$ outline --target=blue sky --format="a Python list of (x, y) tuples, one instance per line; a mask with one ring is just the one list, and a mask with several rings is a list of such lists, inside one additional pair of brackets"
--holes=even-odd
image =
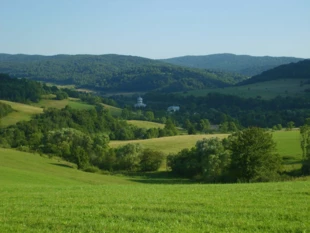
[(245, 54), (259, 56), (290, 56), (310, 58), (310, 0), (219, 0), (215, 1), (203, 0), (82, 0), (0, 0), (0, 53), (18, 54), (16, 53), (49, 55), (60, 54), (120, 54), (133, 55), (151, 58), (166, 58), (187, 55), (203, 55), (219, 53), (226, 53)]

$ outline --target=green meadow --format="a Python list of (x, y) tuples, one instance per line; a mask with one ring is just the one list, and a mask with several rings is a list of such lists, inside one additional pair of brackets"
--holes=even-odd
[(78, 109), (89, 109), (95, 107), (92, 105), (90, 105), (82, 102), (77, 99), (70, 98), (68, 99), (61, 100), (47, 99), (43, 99), (36, 103), (31, 104), (34, 106), (48, 108), (56, 108), (61, 109), (66, 107), (67, 105), (73, 108)]
[(46, 99), (43, 99), (37, 103), (32, 103), (31, 105), (14, 102), (2, 100), (0, 100), (1, 102), (10, 105), (13, 109), (15, 111), (2, 118), (1, 119), (1, 125), (0, 127), (5, 127), (11, 125), (13, 125), (20, 121), (29, 121), (34, 114), (39, 114), (43, 112), (43, 108), (56, 108), (61, 109), (67, 106), (67, 105), (73, 108), (78, 109), (89, 109), (95, 107), (92, 105), (90, 105), (82, 102), (77, 99), (73, 99), (73, 98), (61, 100), (56, 100), (48, 98), (44, 98)]
[(140, 128), (144, 128), (148, 129), (153, 128), (164, 128), (165, 125), (160, 123), (152, 122), (148, 121), (136, 120), (127, 120), (127, 123), (134, 125)]
[(242, 86), (236, 86), (223, 88), (209, 89), (196, 90), (192, 91), (189, 91), (185, 94), (190, 95), (199, 96), (203, 96), (209, 93), (214, 92), (225, 94), (234, 95), (241, 97), (248, 98), (255, 98), (259, 96), (263, 99), (269, 99), (274, 98), (277, 96), (284, 96), (282, 97), (291, 96), (299, 96), (306, 95), (305, 90), (310, 87), (309, 85), (305, 85), (301, 86), (300, 83), (303, 79), (284, 79), (280, 80), (275, 80), (246, 85)]
[(0, 127), (4, 127), (15, 124), (20, 121), (25, 121), (30, 120), (32, 115), (37, 114), (39, 114), (43, 112), (43, 109), (38, 107), (32, 106), (25, 104), (18, 103), (9, 101), (1, 100), (0, 101), (3, 103), (10, 105), (13, 109), (14, 111), (1, 119), (1, 125)]
[(310, 191), (310, 181), (304, 181), (269, 183), (241, 184), (153, 184), (143, 177), (132, 179), (125, 177), (111, 176), (87, 173), (79, 171), (71, 164), (55, 159), (50, 159), (37, 155), (6, 149), (0, 149), (0, 226), (1, 232), (102, 232), (225, 232), (310, 232)]
[(116, 116), (120, 116), (122, 112), (122, 109), (120, 108), (115, 107), (110, 105), (104, 104), (102, 104), (104, 107), (110, 111), (111, 115)]
[[(167, 154), (170, 153), (176, 153), (180, 151), (185, 148), (190, 148), (194, 146), (198, 140), (202, 140), (204, 138), (211, 138), (213, 137), (224, 138), (228, 136), (228, 134), (199, 134), (195, 135), (181, 135), (170, 137), (155, 138), (143, 140), (114, 141), (109, 142), (111, 147), (118, 147), (124, 145), (128, 143), (138, 143), (144, 146), (144, 147), (159, 150)], [(300, 134), (298, 130), (294, 130), (292, 131), (277, 131), (273, 132), (273, 138), (277, 145), (277, 150), (280, 155), (288, 159), (295, 160), (300, 160), (302, 156), (302, 153), (300, 145)]]
[(115, 148), (129, 143), (138, 143), (145, 147), (146, 148), (148, 148), (161, 151), (165, 153), (165, 154), (174, 153), (181, 151), (181, 150), (186, 148), (190, 148), (195, 145), (198, 140), (202, 140), (204, 138), (210, 138), (214, 137), (223, 138), (228, 136), (228, 134), (203, 134), (201, 135), (180, 135), (169, 137), (154, 138), (150, 139), (140, 140), (116, 141), (112, 141), (110, 142), (110, 146)]

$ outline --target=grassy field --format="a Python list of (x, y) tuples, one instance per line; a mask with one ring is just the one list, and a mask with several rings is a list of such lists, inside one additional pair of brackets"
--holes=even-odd
[(171, 153), (175, 153), (185, 148), (189, 148), (195, 145), (198, 140), (202, 140), (203, 138), (207, 138), (216, 137), (223, 138), (228, 136), (228, 134), (209, 134), (207, 135), (179, 135), (171, 137), (165, 137), (157, 138), (142, 140), (117, 141), (112, 141), (110, 142), (110, 146), (115, 148), (126, 144), (129, 143), (138, 143), (142, 145), (147, 148), (151, 148), (152, 149), (161, 151), (167, 154)]
[(136, 120), (128, 120), (127, 122), (130, 124), (134, 125), (140, 128), (147, 128), (145, 129), (154, 128), (164, 128), (165, 125), (160, 123), (152, 122), (148, 121)]
[(19, 103), (2, 100), (0, 100), (3, 103), (10, 105), (14, 110), (14, 112), (10, 113), (6, 116), (1, 119), (1, 123), (0, 127), (4, 127), (15, 124), (20, 121), (26, 121), (30, 120), (32, 115), (37, 114), (39, 114), (43, 112), (43, 109), (38, 107), (28, 105)]
[(212, 185), (198, 184), (152, 184), (141, 178), (130, 180), (125, 177), (117, 177), (79, 172), (68, 164), (55, 160), (50, 160), (36, 155), (10, 150), (0, 149), (0, 228), (2, 233), (9, 232), (139, 232), (262, 232), (310, 232), (310, 204), (309, 200), (310, 181), (302, 181), (275, 183), (241, 184)]
[(209, 89), (190, 91), (187, 92), (187, 95), (202, 96), (212, 92), (216, 92), (224, 94), (236, 95), (241, 97), (250, 98), (250, 97), (255, 98), (259, 96), (263, 99), (269, 99), (273, 98), (277, 96), (284, 96), (282, 97), (291, 96), (297, 96), (306, 95), (304, 90), (310, 87), (309, 85), (305, 85), (301, 87), (300, 84), (301, 79), (285, 79), (281, 80), (276, 80), (264, 82), (242, 86), (231, 87), (225, 88)]
[(70, 99), (59, 100), (49, 99), (43, 99), (37, 103), (34, 103), (31, 105), (39, 107), (52, 108), (56, 108), (61, 109), (67, 106), (68, 105), (73, 108), (78, 109), (89, 109), (95, 107), (92, 105), (90, 105), (82, 102), (76, 99), (74, 99), (70, 98)]
[(0, 184), (20, 184), (27, 183), (35, 185), (36, 184), (50, 184), (54, 185), (57, 184), (61, 185), (68, 184), (76, 185), (83, 184), (121, 184), (132, 183), (124, 178), (120, 178), (116, 176), (112, 176), (90, 173), (86, 173), (76, 169), (74, 164), (69, 163), (60, 159), (51, 159), (35, 154), (28, 153), (7, 149), (0, 148)]
[(15, 111), (9, 114), (1, 119), (1, 125), (0, 127), (4, 127), (15, 124), (20, 121), (27, 121), (31, 119), (31, 117), (35, 114), (39, 114), (43, 112), (43, 107), (46, 108), (56, 108), (61, 109), (68, 105), (73, 108), (78, 109), (87, 109), (94, 108), (94, 106), (81, 102), (77, 99), (73, 99), (73, 98), (61, 100), (57, 100), (46, 98), (37, 103), (33, 103), (30, 105), (13, 102), (9, 101), (1, 100), (0, 101), (7, 104), (11, 106)]
[(119, 108), (109, 105), (105, 104), (101, 104), (110, 111), (111, 115), (116, 116), (120, 116), (122, 112), (122, 110), (123, 109)]

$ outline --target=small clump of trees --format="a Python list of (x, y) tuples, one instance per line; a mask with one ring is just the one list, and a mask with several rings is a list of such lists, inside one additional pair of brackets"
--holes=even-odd
[(197, 142), (195, 147), (189, 149), (185, 149), (178, 153), (173, 155), (169, 155), (167, 159), (167, 164), (175, 174), (185, 177), (197, 179), (206, 182), (216, 183), (219, 182), (261, 182), (278, 180), (280, 175), (282, 161), (280, 157), (276, 152), (275, 148), (275, 144), (272, 138), (272, 135), (263, 129), (253, 127), (234, 133), (226, 139), (221, 140), (217, 138), (205, 139)]

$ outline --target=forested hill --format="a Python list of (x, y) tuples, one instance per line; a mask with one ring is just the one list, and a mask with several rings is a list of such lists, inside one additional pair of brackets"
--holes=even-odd
[(273, 80), (284, 79), (305, 79), (310, 82), (310, 59), (306, 60), (300, 61), (296, 63), (292, 63), (284, 65), (279, 66), (270, 70), (266, 71), (259, 75), (253, 77), (240, 83), (239, 84), (239, 85), (243, 85), (261, 82)]
[(118, 55), (61, 55), (51, 56), (29, 55), (18, 55), (0, 54), (0, 72), (9, 74), (14, 77), (21, 78), (26, 78), (64, 84), (75, 84), (80, 87), (110, 91), (149, 91), (153, 90), (170, 91), (180, 91), (213, 87), (221, 87), (236, 83), (246, 79), (244, 76), (219, 72), (214, 72), (196, 69), (182, 67), (165, 63), (160, 61), (138, 57)]
[(245, 55), (225, 54), (212, 54), (214, 55), (196, 56), (185, 56), (166, 59), (160, 60), (172, 64), (195, 68), (216, 70), (218, 71), (233, 72), (238, 73), (243, 75), (252, 76), (257, 75), (265, 71), (273, 68), (283, 64), (287, 64), (293, 62), (297, 62), (304, 59), (299, 58), (289, 57), (276, 57), (264, 56), (262, 57)]

